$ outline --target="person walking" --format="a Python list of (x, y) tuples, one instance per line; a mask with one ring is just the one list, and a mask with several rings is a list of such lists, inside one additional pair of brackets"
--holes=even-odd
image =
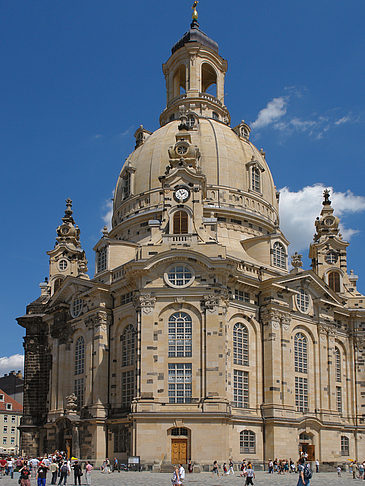
[(177, 467), (175, 467), (172, 479), (172, 482), (173, 486), (179, 486), (181, 485), (181, 481), (179, 473), (179, 468)]
[(182, 464), (180, 462), (179, 467), (179, 472), (180, 484), (182, 484), (185, 478), (185, 470)]
[(37, 485), (40, 486), (46, 486), (46, 476), (48, 471), (48, 467), (43, 464), (43, 462), (41, 462), (38, 468), (37, 473), (36, 480), (37, 478)]
[(305, 463), (305, 459), (303, 456), (299, 459), (298, 468), (299, 477), (298, 479), (297, 486), (309, 486), (310, 484), (310, 480), (312, 476), (312, 473), (308, 464)]
[(319, 461), (317, 458), (315, 462), (316, 469), (316, 473), (319, 473)]
[(60, 480), (59, 478), (58, 486), (59, 486), (63, 483), (61, 482), (64, 481), (63, 484), (66, 485), (67, 483), (67, 478), (70, 473), (70, 471), (67, 462), (63, 462), (60, 467)]
[(75, 486), (77, 485), (77, 483), (81, 486), (81, 479), (82, 475), (83, 475), (81, 466), (78, 462), (76, 460), (73, 466), (74, 472), (74, 482)]
[(20, 475), (20, 482), (21, 486), (30, 486), (30, 482), (31, 472), (29, 467), (26, 463), (19, 471)]
[(245, 486), (252, 485), (254, 484), (253, 481), (255, 478), (255, 474), (252, 466), (250, 462), (247, 467), (246, 474), (246, 481)]
[(52, 474), (51, 485), (56, 485), (58, 472), (59, 467), (57, 462), (52, 462), (49, 467), (49, 469)]
[(229, 464), (229, 469), (228, 474), (231, 474), (231, 472), (233, 476), (234, 474), (233, 463), (232, 459), (230, 459)]
[(93, 468), (93, 467), (89, 461), (87, 461), (85, 468), (86, 472), (85, 477), (86, 475), (86, 482), (88, 486), (91, 486), (91, 472)]
[(219, 470), (217, 461), (215, 460), (213, 464), (213, 467), (212, 472), (214, 477), (214, 474), (218, 475), (216, 476), (219, 477)]

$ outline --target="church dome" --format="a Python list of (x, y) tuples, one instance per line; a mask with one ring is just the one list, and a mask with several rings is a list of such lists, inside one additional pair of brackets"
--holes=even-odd
[[(234, 129), (221, 122), (212, 119), (195, 117), (196, 122), (193, 129), (189, 131), (191, 135), (191, 144), (197, 147), (200, 153), (200, 166), (202, 174), (206, 175), (207, 191), (206, 203), (219, 212), (219, 205), (222, 209), (241, 205), (242, 210), (272, 224), (277, 221), (278, 211), (277, 193), (270, 170), (264, 156), (243, 134), (243, 129), (248, 126), (243, 123)], [(163, 126), (150, 135), (146, 139), (128, 158), (120, 174), (116, 187), (114, 199), (114, 205), (113, 228), (123, 221), (123, 209), (131, 203), (131, 198), (135, 199), (144, 194), (144, 211), (152, 211), (156, 204), (156, 198), (152, 195), (159, 191), (161, 186), (160, 179), (169, 164), (169, 148), (176, 144), (175, 136), (179, 131), (180, 121), (176, 120)], [(134, 179), (133, 196), (126, 197), (125, 188), (125, 176), (128, 170), (132, 170)]]

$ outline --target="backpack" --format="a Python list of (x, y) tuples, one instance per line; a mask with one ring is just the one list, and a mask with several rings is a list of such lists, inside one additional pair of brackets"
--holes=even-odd
[(312, 469), (311, 471), (310, 467), (308, 463), (304, 468), (303, 474), (304, 476), (305, 481), (309, 481), (312, 477)]
[(62, 465), (61, 469), (61, 473), (66, 474), (64, 473), (68, 473), (68, 466), (64, 464), (65, 465)]

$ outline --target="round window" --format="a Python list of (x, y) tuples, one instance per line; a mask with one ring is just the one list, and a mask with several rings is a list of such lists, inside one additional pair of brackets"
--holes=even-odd
[(62, 271), (66, 270), (66, 269), (68, 265), (68, 264), (67, 260), (63, 259), (59, 261), (58, 266), (60, 271)]
[(189, 267), (180, 263), (169, 268), (165, 275), (165, 280), (167, 284), (173, 287), (186, 287), (192, 284), (194, 280), (194, 275), (193, 270)]
[(176, 149), (176, 151), (178, 155), (182, 155), (186, 154), (188, 149), (187, 146), (183, 145), (179, 145)]
[(71, 314), (73, 318), (74, 318), (78, 317), (81, 313), (83, 306), (83, 300), (79, 298), (75, 298), (72, 302), (71, 307)]
[(309, 308), (310, 298), (308, 294), (305, 290), (301, 289), (300, 288), (299, 294), (296, 295), (296, 303), (298, 308), (300, 312), (305, 313), (307, 312)]

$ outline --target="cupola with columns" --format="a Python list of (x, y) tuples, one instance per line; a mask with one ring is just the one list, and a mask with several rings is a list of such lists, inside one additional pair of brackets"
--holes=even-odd
[(219, 54), (218, 44), (199, 29), (195, 1), (193, 9), (193, 18), (190, 28), (172, 48), (172, 55), (163, 66), (163, 72), (166, 80), (167, 98), (167, 106), (161, 115), (160, 120), (161, 126), (179, 117), (180, 110), (190, 110), (202, 116), (219, 120), (228, 125), (230, 121), (230, 116), (228, 110), (224, 104), (224, 82), (228, 64)]
[(70, 275), (76, 277), (89, 278), (86, 274), (88, 270), (87, 265), (87, 261), (84, 250), (82, 249), (80, 241), (80, 230), (73, 218), (72, 203), (72, 199), (67, 199), (65, 213), (61, 225), (58, 226), (55, 246), (52, 250), (47, 252), (49, 256), (49, 290), (51, 295), (57, 291), (65, 277)]

